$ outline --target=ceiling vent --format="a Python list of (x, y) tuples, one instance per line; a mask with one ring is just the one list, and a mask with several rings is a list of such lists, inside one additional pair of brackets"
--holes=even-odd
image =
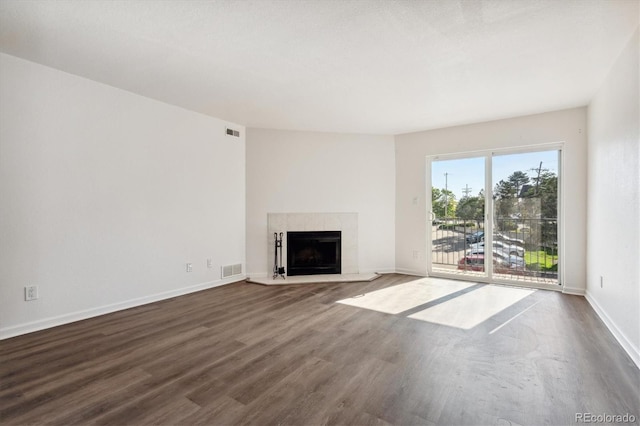
[(230, 128), (226, 128), (226, 135), (235, 137), (239, 137), (240, 136), (240, 132), (238, 130), (234, 130)]

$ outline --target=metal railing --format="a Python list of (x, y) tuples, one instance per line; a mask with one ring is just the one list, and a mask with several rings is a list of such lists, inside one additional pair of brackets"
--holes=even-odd
[[(504, 279), (523, 281), (533, 281), (558, 284), (558, 231), (556, 218), (497, 218), (494, 224), (493, 246), (491, 251), (494, 255), (494, 275)], [(432, 221), (432, 266), (434, 271), (470, 275), (485, 275), (482, 264), (485, 251), (484, 240), (484, 223), (482, 219), (474, 220), (464, 220), (456, 217)]]

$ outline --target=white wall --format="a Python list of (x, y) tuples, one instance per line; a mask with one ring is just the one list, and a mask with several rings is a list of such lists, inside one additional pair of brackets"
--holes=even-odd
[[(564, 142), (564, 167), (562, 171), (565, 233), (564, 261), (565, 269), (565, 291), (581, 294), (585, 290), (586, 222), (586, 107), (561, 111), (489, 122), (400, 135), (396, 136), (396, 195), (397, 199), (396, 222), (396, 266), (398, 271), (426, 275), (426, 187), (425, 183), (426, 167), (426, 156), (441, 154), (457, 153), (515, 147), (557, 142)], [(413, 251), (419, 251), (418, 259), (414, 258)], [(416, 196), (419, 203), (412, 204)]]
[[(225, 122), (0, 53), (0, 337), (6, 337), (222, 283), (220, 279), (220, 265), (245, 262), (245, 199), (244, 140), (224, 136)], [(39, 285), (40, 299), (24, 302), (25, 285)], [(193, 262), (193, 273), (186, 273), (185, 262)], [(207, 257), (213, 258), (213, 269), (206, 268)]]
[[(588, 185), (589, 189), (588, 216), (587, 298), (635, 361), (640, 367), (640, 151), (640, 114), (639, 55), (640, 49), (639, 34), (638, 30), (620, 55), (608, 76), (589, 106), (588, 115), (589, 140)], [(602, 275), (603, 279), (602, 288), (599, 281)]]
[(353, 212), (358, 213), (359, 233), (358, 238), (359, 272), (393, 271), (395, 259), (394, 223), (395, 217), (395, 183), (394, 142), (392, 136), (349, 135), (325, 133), (272, 130), (249, 128), (247, 132), (246, 164), (247, 180), (247, 275), (260, 276), (271, 270), (272, 259), (267, 259), (268, 244), (272, 243), (267, 234), (267, 213), (332, 213)]

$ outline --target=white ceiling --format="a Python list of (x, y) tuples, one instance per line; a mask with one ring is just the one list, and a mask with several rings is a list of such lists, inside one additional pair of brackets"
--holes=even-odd
[(639, 23), (639, 0), (472, 1), (468, 0), (387, 1), (357, 0), (113, 1), (54, 1), (0, 0), (0, 51), (156, 99), (251, 127), (358, 133), (395, 134), (587, 105)]

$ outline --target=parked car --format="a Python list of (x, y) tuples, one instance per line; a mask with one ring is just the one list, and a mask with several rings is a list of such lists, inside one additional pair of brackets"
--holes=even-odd
[[(498, 249), (494, 249), (493, 252), (494, 259), (497, 259), (502, 262), (510, 268), (512, 268), (524, 270), (526, 265), (523, 257), (506, 253)], [(484, 256), (484, 246), (479, 246), (476, 244), (473, 245), (476, 246), (471, 248), (466, 252), (466, 256), (480, 255)]]
[(517, 245), (521, 247), (523, 247), (525, 243), (524, 242), (523, 240), (509, 237), (499, 233), (495, 233), (494, 236), (494, 240), (507, 242), (508, 243), (513, 245)]
[(466, 236), (466, 239), (467, 243), (477, 243), (483, 241), (484, 241), (484, 231), (478, 231), (473, 233)]
[[(483, 254), (474, 254), (463, 257), (458, 263), (458, 270), (464, 270), (471, 271), (484, 272), (485, 268), (485, 260)], [(493, 263), (493, 270), (495, 273), (508, 274), (512, 273), (513, 270), (509, 266), (504, 264), (503, 262), (499, 260), (494, 258)]]
[[(522, 257), (524, 257), (525, 250), (521, 247), (516, 245), (509, 244), (502, 241), (493, 241), (493, 246), (494, 250), (498, 250), (503, 253), (515, 255)], [(470, 248), (484, 247), (484, 241), (471, 245)]]
[(503, 251), (507, 252), (512, 255), (516, 255), (520, 257), (524, 257), (525, 251), (523, 247), (515, 244), (511, 244), (505, 241), (493, 241), (494, 248), (497, 247), (501, 247)]
[(512, 269), (525, 270), (526, 264), (524, 258), (516, 255), (504, 255), (500, 253), (494, 253), (494, 257), (497, 258), (507, 265)]

